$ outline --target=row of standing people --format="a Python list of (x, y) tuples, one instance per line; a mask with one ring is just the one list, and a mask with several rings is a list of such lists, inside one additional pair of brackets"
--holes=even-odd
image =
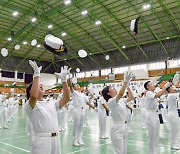
[(18, 98), (17, 100), (16, 98), (12, 96), (11, 97), (12, 93), (7, 94), (7, 95), (3, 93), (1, 93), (0, 96), (0, 127), (4, 129), (8, 129), (8, 124), (14, 117), (14, 116), (18, 111), (19, 103)]

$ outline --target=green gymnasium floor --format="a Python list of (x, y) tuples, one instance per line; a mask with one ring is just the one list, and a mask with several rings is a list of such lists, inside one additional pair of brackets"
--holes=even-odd
[[(112, 154), (112, 148), (111, 144), (110, 139), (106, 140), (100, 140), (98, 134), (98, 124), (97, 113), (93, 112), (88, 114), (88, 118), (89, 128), (84, 128), (83, 135), (83, 139), (86, 146), (80, 147), (72, 147), (72, 122), (68, 122), (68, 129), (60, 135), (61, 140), (62, 154)], [(18, 112), (12, 122), (8, 123), (9, 129), (7, 130), (0, 130), (0, 154), (24, 154), (29, 153), (29, 142), (27, 133), (26, 126), (25, 114), (22, 108), (20, 107)], [(132, 119), (131, 128), (133, 131), (133, 133), (129, 133), (128, 142), (128, 154), (147, 154), (147, 131), (141, 129), (141, 119), (140, 115), (133, 115)], [(180, 154), (180, 149), (179, 151), (169, 150), (169, 143), (168, 139), (169, 135), (169, 127), (167, 123), (161, 126), (160, 138), (159, 149), (159, 154)], [(111, 123), (111, 119), (112, 118), (108, 117), (107, 124), (108, 124), (107, 129), (108, 135), (110, 129)], [(180, 137), (179, 140), (180, 142)]]

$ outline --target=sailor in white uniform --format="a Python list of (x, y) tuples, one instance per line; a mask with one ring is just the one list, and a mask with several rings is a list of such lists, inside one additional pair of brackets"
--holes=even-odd
[(56, 73), (57, 76), (61, 79), (63, 86), (64, 95), (63, 96), (60, 100), (56, 101), (46, 101), (42, 99), (44, 92), (43, 85), (40, 84), (40, 72), (42, 68), (43, 67), (38, 67), (35, 61), (34, 62), (30, 60), (29, 62), (33, 69), (34, 70), (33, 81), (27, 88), (27, 98), (28, 100), (25, 107), (25, 110), (32, 124), (34, 131), (35, 138), (32, 144), (31, 154), (60, 154), (61, 152), (58, 133), (58, 125), (57, 112), (57, 108), (63, 107), (69, 100), (70, 98), (70, 94), (67, 83), (66, 78), (67, 75), (70, 71), (67, 66), (62, 67), (61, 69), (61, 73)]
[(80, 86), (77, 84), (74, 85), (74, 89), (72, 86), (72, 84), (73, 83), (69, 82), (69, 86), (71, 91), (71, 94), (73, 102), (74, 110), (73, 112), (74, 116), (73, 114), (74, 119), (72, 120), (74, 120), (73, 137), (73, 146), (83, 146), (84, 144), (82, 140), (82, 134), (84, 119), (85, 115), (84, 117), (85, 112), (84, 105), (90, 105), (88, 106), (96, 110), (94, 106), (89, 102), (88, 98), (85, 94), (80, 91)]
[[(107, 107), (107, 103), (105, 99), (103, 97), (102, 95), (98, 101), (98, 110), (99, 124), (99, 128), (100, 132), (99, 130), (100, 134), (99, 132), (100, 136), (100, 139), (108, 139), (107, 135), (106, 134), (106, 122), (107, 116), (106, 111), (109, 111), (109, 108)], [(101, 95), (101, 92), (100, 93)]]
[(146, 96), (145, 98), (146, 92), (145, 92), (141, 94), (140, 103), (140, 107), (142, 118), (142, 127), (143, 129), (147, 129), (146, 119), (147, 119), (146, 103)]
[(144, 88), (147, 90), (146, 97), (146, 102), (147, 118), (148, 136), (148, 153), (151, 154), (158, 154), (158, 149), (159, 137), (159, 133), (160, 123), (158, 113), (158, 106), (159, 102), (158, 102), (157, 98), (159, 98), (163, 95), (166, 90), (171, 84), (170, 82), (167, 82), (162, 90), (160, 90), (156, 93), (154, 92), (155, 88), (154, 84), (150, 81), (148, 81), (144, 84)]
[(2, 128), (4, 129), (8, 129), (7, 123), (8, 121), (8, 111), (9, 99), (11, 95), (11, 93), (9, 93), (9, 94), (5, 96), (4, 94), (1, 98), (2, 110)]
[(114, 88), (109, 86), (105, 87), (102, 91), (102, 94), (104, 98), (107, 102), (107, 104), (111, 110), (113, 122), (114, 124), (111, 129), (111, 140), (113, 148), (113, 154), (126, 154), (127, 152), (127, 131), (126, 112), (126, 106), (127, 102), (128, 102), (134, 99), (134, 98), (131, 91), (129, 87), (127, 88), (128, 90), (128, 98), (123, 98), (124, 93), (128, 82), (132, 79), (133, 75), (132, 73), (127, 73), (129, 72), (125, 73), (124, 80), (123, 84), (119, 92), (117, 94), (117, 90)]
[(73, 113), (74, 107), (73, 106), (73, 102), (72, 98), (69, 99), (71, 99), (68, 103), (68, 121), (73, 121)]
[(180, 148), (178, 145), (178, 128), (179, 124), (178, 111), (178, 100), (180, 95), (179, 93), (175, 93), (175, 88), (173, 86), (169, 86), (171, 87), (167, 88), (168, 94), (167, 98), (168, 110), (168, 117), (170, 125), (170, 137), (171, 149), (175, 150), (179, 150)]

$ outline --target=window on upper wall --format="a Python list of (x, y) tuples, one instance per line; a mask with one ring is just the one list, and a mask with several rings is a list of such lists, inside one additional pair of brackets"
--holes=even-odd
[(128, 67), (121, 67), (120, 70), (121, 68), (121, 73), (123, 73), (127, 71), (128, 71)]
[(130, 69), (133, 70), (148, 69), (147, 68), (146, 64), (142, 64), (138, 65), (130, 66)]
[(23, 79), (23, 73), (19, 73), (18, 71), (17, 78), (19, 79)]
[(169, 68), (173, 68), (178, 67), (178, 60), (169, 60)]
[(136, 66), (137, 67), (135, 64), (134, 66), (130, 66), (130, 69), (133, 70), (137, 70)]
[(1, 73), (2, 73), (2, 77), (10, 78), (14, 78), (15, 76), (15, 72), (6, 71), (2, 70)]
[(148, 64), (149, 66), (149, 70), (154, 70), (161, 69), (165, 69), (165, 62), (155, 62), (157, 63), (152, 63)]
[(76, 77), (79, 78), (84, 78), (85, 77), (85, 73), (83, 72), (79, 73), (76, 73)]
[(95, 70), (97, 71), (91, 71), (85, 72), (85, 77), (90, 77), (93, 76), (91, 77), (95, 76), (99, 76), (99, 70)]
[(114, 68), (113, 71), (114, 69), (114, 74), (118, 74), (121, 73), (120, 70), (120, 68)]
[(176, 60), (178, 61), (178, 65), (180, 66), (180, 59)]
[(25, 74), (25, 83), (31, 83), (33, 80), (33, 74)]
[(160, 62), (156, 63), (157, 70), (158, 69), (165, 69), (165, 62)]
[(95, 70), (97, 71), (91, 71), (93, 77), (94, 76), (99, 76), (99, 70)]
[(89, 71), (87, 72), (85, 72), (85, 77), (91, 77), (91, 72)]
[(111, 69), (103, 69), (105, 70), (101, 70), (101, 75), (109, 75), (110, 72), (111, 74)]
[(142, 64), (141, 66), (140, 64), (140, 69), (147, 69), (147, 65), (146, 64)]

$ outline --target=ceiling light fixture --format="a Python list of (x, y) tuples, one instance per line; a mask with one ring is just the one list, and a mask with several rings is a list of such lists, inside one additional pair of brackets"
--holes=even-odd
[(27, 41), (24, 41), (23, 44), (26, 45), (27, 43)]
[(61, 35), (62, 37), (63, 35), (63, 37), (67, 35), (66, 32), (62, 32)]
[(150, 4), (145, 4), (143, 7), (144, 11), (145, 10), (150, 8)]
[(70, 4), (71, 2), (71, 0), (65, 0), (64, 3), (66, 5)]
[(18, 16), (19, 13), (16, 11), (15, 11), (11, 14), (14, 16)]
[(33, 23), (37, 21), (37, 20), (34, 16), (31, 20)]
[(80, 13), (85, 16), (86, 14), (87, 16), (88, 11), (86, 10), (84, 10)]
[(11, 41), (13, 39), (10, 37), (6, 39), (9, 41)]
[(53, 25), (51, 23), (49, 26), (48, 24), (48, 29), (52, 29), (53, 27)]
[(101, 23), (100, 19), (99, 21), (98, 19), (95, 23), (96, 25), (100, 25)]

